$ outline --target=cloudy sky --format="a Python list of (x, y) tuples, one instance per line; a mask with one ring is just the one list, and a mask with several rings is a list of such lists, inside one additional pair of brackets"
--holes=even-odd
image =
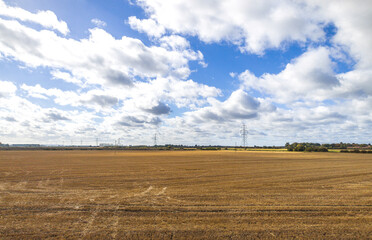
[(348, 142), (369, 143), (372, 134), (372, 1), (366, 0), (280, 0), (205, 0), (62, 0), (0, 0), (0, 141), (8, 143), (72, 144), (95, 144), (97, 138), (102, 142), (113, 142), (120, 137), (122, 145), (153, 144), (152, 136), (158, 134), (158, 144), (205, 144), (238, 145), (242, 143), (239, 130), (244, 122), (248, 127), (248, 145), (283, 145), (287, 142), (301, 141), (322, 142)]

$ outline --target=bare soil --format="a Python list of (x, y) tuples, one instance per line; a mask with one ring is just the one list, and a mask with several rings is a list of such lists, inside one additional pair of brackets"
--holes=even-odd
[(0, 151), (0, 239), (192, 239), (342, 239), (372, 239), (372, 154), (314, 153), (207, 151), (122, 152), (108, 151)]

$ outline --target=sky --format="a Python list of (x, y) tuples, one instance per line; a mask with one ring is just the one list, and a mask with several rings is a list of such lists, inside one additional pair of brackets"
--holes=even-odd
[(369, 143), (372, 135), (372, 8), (372, 1), (366, 0), (279, 0), (209, 0), (203, 1), (191, 0), (0, 0), (0, 143), (79, 144), (113, 143), (119, 139), (122, 145), (153, 145), (155, 133), (159, 144), (210, 145), (242, 145), (241, 127), (245, 124), (248, 132), (247, 141), (248, 146), (283, 145), (287, 142), (312, 142), (327, 143), (344, 142)]

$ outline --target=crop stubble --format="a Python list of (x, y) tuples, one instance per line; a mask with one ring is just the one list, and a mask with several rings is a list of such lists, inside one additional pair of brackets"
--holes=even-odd
[(162, 152), (92, 151), (0, 151), (0, 239), (50, 238), (117, 239), (167, 239), (230, 238), (235, 239), (258, 238), (304, 238), (345, 239), (350, 238), (367, 239), (372, 236), (372, 156), (367, 154), (260, 152), (208, 151), (166, 151)]

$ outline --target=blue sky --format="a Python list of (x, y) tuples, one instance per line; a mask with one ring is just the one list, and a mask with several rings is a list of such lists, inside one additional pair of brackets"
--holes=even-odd
[(252, 1), (141, 0), (119, 0), (97, 1), (73, 0), (60, 1), (50, 0), (0, 0), (0, 141), (11, 143), (34, 143), (49, 144), (76, 143), (95, 144), (97, 138), (102, 142), (112, 143), (119, 138), (124, 145), (153, 144), (152, 137), (157, 132), (159, 144), (213, 144), (230, 145), (241, 144), (240, 128), (244, 122), (248, 127), (248, 145), (281, 145), (293, 141), (369, 143), (371, 134), (372, 72), (372, 32), (368, 24), (372, 19), (372, 4), (368, 1), (322, 1), (318, 0), (284, 1), (265, 0), (259, 3)]

